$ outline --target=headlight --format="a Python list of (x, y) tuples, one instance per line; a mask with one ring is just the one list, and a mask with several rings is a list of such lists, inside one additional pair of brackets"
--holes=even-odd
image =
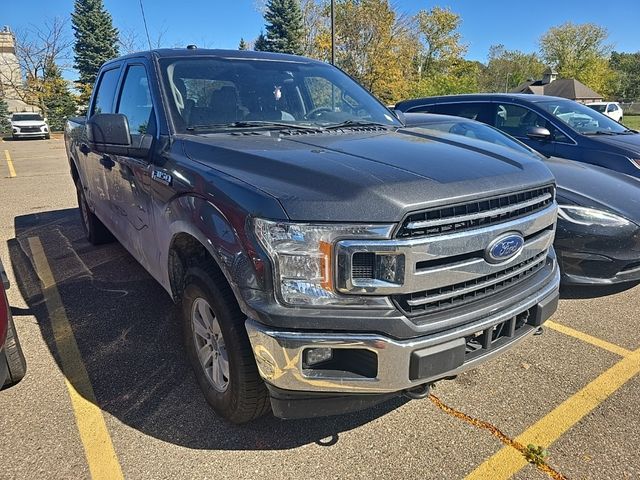
[(605, 211), (591, 208), (577, 206), (563, 205), (559, 205), (558, 216), (563, 219), (575, 223), (583, 225), (596, 225), (610, 227), (623, 227), (631, 224), (631, 222), (625, 218)]
[(334, 288), (336, 262), (334, 256), (334, 244), (339, 239), (349, 239), (372, 238), (387, 239), (392, 229), (393, 225), (311, 224), (303, 224), (271, 221), (255, 218), (254, 228), (257, 239), (269, 255), (274, 267), (274, 280), (281, 299), (285, 304), (306, 306), (388, 305), (387, 298), (363, 297), (338, 294)]
[(630, 159), (632, 163), (635, 167), (640, 169), (640, 159)]

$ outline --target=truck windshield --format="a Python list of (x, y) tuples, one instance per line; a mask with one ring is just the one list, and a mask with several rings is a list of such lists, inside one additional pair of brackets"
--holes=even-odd
[(626, 127), (597, 111), (582, 104), (568, 100), (538, 101), (538, 105), (572, 128), (579, 133), (586, 135), (596, 135), (600, 134), (607, 135), (624, 134), (630, 132)]
[(232, 128), (274, 127), (317, 128), (343, 125), (376, 124), (387, 126), (401, 126), (400, 122), (378, 101), (355, 81), (334, 67), (302, 59), (298, 62), (263, 59), (197, 57), (185, 59), (169, 58), (160, 60), (163, 79), (167, 93), (169, 106), (176, 130), (181, 132), (198, 130), (202, 131)]
[(11, 118), (12, 121), (43, 121), (43, 117), (39, 114), (14, 114)]

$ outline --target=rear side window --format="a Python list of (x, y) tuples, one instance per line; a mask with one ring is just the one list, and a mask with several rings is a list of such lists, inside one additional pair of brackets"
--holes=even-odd
[(460, 103), (442, 104), (438, 105), (434, 113), (443, 114), (461, 117), (488, 123), (488, 113), (490, 109), (490, 104), (477, 102), (475, 103)]
[(119, 75), (119, 68), (114, 68), (103, 72), (100, 78), (94, 99), (94, 103), (91, 111), (91, 115), (101, 113), (113, 113), (113, 103), (116, 91)]
[(436, 106), (434, 105), (418, 105), (420, 106), (413, 107), (408, 110), (408, 113), (437, 113), (436, 110)]
[(153, 108), (150, 91), (148, 77), (145, 69), (143, 65), (132, 65), (128, 67), (118, 103), (117, 113), (124, 114), (128, 119), (130, 133), (134, 135), (139, 134), (154, 133), (150, 127)]

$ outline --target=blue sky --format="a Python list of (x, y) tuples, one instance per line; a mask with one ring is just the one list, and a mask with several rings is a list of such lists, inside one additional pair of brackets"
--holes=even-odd
[[(465, 43), (469, 45), (467, 59), (485, 61), (490, 45), (500, 43), (511, 49), (517, 49), (529, 52), (537, 50), (537, 40), (549, 27), (569, 21), (576, 23), (595, 22), (609, 29), (611, 42), (617, 51), (640, 52), (640, 36), (637, 31), (640, 17), (640, 0), (617, 0), (611, 3), (616, 8), (606, 8), (601, 0), (556, 0), (550, 7), (549, 2), (518, 2), (502, 0), (464, 0), (443, 2), (408, 0), (392, 0), (399, 10), (409, 14), (437, 5), (449, 8), (462, 16), (461, 32)], [(236, 48), (241, 36), (250, 41), (254, 39), (263, 27), (263, 20), (258, 10), (261, 0), (144, 0), (145, 11), (152, 39), (164, 30), (163, 43), (170, 47), (192, 43), (212, 48)], [(31, 24), (37, 25), (54, 16), (68, 17), (73, 8), (73, 0), (45, 0), (7, 1), (9, 6), (0, 10), (0, 25), (8, 25), (15, 31)], [(143, 40), (142, 20), (138, 0), (104, 0), (107, 9), (111, 12), (116, 26), (125, 31), (137, 31)], [(73, 74), (68, 71), (66, 77), (73, 78)]]

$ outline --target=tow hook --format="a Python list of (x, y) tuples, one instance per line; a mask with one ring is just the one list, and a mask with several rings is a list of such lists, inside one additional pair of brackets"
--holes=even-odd
[(537, 335), (542, 335), (544, 332), (543, 328), (541, 325), (534, 333), (534, 335), (539, 336)]
[(420, 385), (411, 389), (404, 390), (404, 395), (409, 398), (416, 400), (425, 398), (430, 394), (430, 390), (432, 385), (431, 383), (425, 383), (427, 384)]

